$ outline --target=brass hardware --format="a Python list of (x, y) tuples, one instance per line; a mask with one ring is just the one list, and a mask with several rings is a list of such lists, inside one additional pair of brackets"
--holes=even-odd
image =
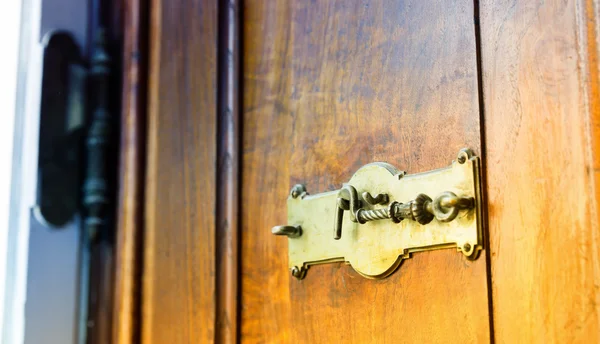
[(362, 197), (363, 195), (363, 198), (368, 204), (373, 205), (382, 204), (386, 204), (389, 202), (389, 198), (387, 194), (378, 194), (374, 197), (368, 192), (363, 192)]
[[(355, 188), (349, 185), (345, 185), (339, 193), (337, 199), (338, 209), (336, 212), (336, 217), (334, 231), (334, 239), (338, 241), (341, 237), (344, 210), (349, 210), (351, 215), (351, 221), (361, 224), (371, 221), (389, 219), (396, 223), (398, 223), (404, 219), (410, 219), (424, 225), (432, 221), (434, 217), (439, 221), (444, 222), (449, 222), (456, 218), (460, 209), (468, 209), (474, 207), (474, 199), (471, 197), (458, 197), (453, 193), (448, 191), (441, 194), (434, 201), (428, 196), (424, 194), (420, 194), (412, 201), (405, 203), (394, 201), (387, 208), (367, 210), (360, 208), (361, 203), (357, 198), (357, 193)], [(367, 203), (372, 204), (387, 203), (388, 195), (384, 194), (380, 194), (374, 199), (368, 192), (364, 192), (363, 197)], [(350, 200), (343, 198), (344, 193), (350, 195)]]
[(305, 186), (301, 184), (296, 184), (292, 189), (290, 193), (291, 197), (295, 199), (302, 196), (302, 197), (307, 194)]
[(272, 228), (272, 234), (279, 235), (288, 236), (286, 237), (294, 238), (298, 237), (302, 235), (302, 230), (300, 226), (290, 226), (284, 225), (286, 226), (276, 226)]
[(292, 276), (298, 279), (302, 279), (305, 277), (307, 269), (301, 269), (296, 266), (295, 266), (291, 268), (291, 272)]
[[(342, 261), (348, 263), (360, 274), (369, 278), (383, 278), (392, 273), (413, 252), (454, 247), (470, 259), (475, 259), (482, 248), (481, 234), (482, 230), (480, 170), (480, 161), (470, 150), (462, 149), (450, 167), (419, 174), (408, 175), (385, 163), (374, 163), (362, 166), (340, 190), (313, 195), (309, 195), (303, 185), (295, 185), (288, 199), (288, 223), (294, 225), (273, 227), (272, 234), (288, 236), (289, 264), (293, 277), (302, 279), (311, 265)], [(330, 233), (333, 226), (334, 232), (333, 238)], [(344, 212), (349, 212), (349, 216), (344, 217)]]

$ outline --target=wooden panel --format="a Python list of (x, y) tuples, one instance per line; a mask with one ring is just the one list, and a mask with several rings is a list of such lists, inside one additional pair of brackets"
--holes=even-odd
[(285, 200), (292, 185), (303, 182), (312, 194), (337, 189), (362, 165), (375, 161), (386, 161), (412, 173), (447, 166), (461, 147), (470, 147), (480, 154), (480, 135), (475, 36), (472, 1), (397, 0), (379, 1), (280, 1), (246, 0), (243, 33), (244, 69), (241, 264), (241, 342), (303, 343), (432, 342), (488, 342), (490, 337), (485, 254), (473, 263), (452, 249), (416, 254), (386, 280), (369, 280), (359, 276), (348, 265), (332, 264), (312, 267), (304, 281), (292, 279), (287, 266), (287, 241), (270, 234), (270, 227), (286, 222)]
[(151, 6), (149, 46), (150, 52), (149, 97), (148, 161), (146, 188), (142, 323), (142, 343), (206, 343), (214, 340), (215, 300), (215, 239), (216, 101), (217, 7), (215, 1), (195, 0), (179, 1), (153, 0)]
[(597, 203), (599, 194), (595, 184), (599, 169), (597, 149), (599, 112), (596, 20), (597, 6), (594, 1), (545, 1), (513, 0), (501, 1), (483, 0), (481, 6), (482, 61), (485, 113), (485, 131), (491, 250), (494, 331), (497, 342), (549, 343), (600, 342), (600, 240)]
[(113, 310), (112, 343), (139, 343), (141, 285), (143, 218), (144, 180), (146, 137), (146, 89), (147, 55), (146, 44), (148, 8), (144, 0), (123, 0), (123, 51), (122, 56), (123, 64), (120, 157), (119, 184), (116, 237), (114, 301)]

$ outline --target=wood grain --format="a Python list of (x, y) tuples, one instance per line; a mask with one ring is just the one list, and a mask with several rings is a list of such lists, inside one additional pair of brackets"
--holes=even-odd
[(453, 249), (416, 254), (386, 280), (367, 280), (345, 265), (333, 264), (312, 267), (302, 282), (291, 278), (287, 265), (287, 241), (270, 234), (270, 227), (286, 223), (286, 198), (292, 185), (303, 182), (311, 194), (338, 189), (361, 165), (376, 161), (386, 161), (412, 173), (447, 166), (461, 147), (470, 147), (480, 154), (480, 135), (475, 34), (473, 22), (474, 9), (471, 1), (320, 1), (304, 2), (249, 0), (244, 2), (243, 26), (244, 55), (243, 144), (241, 235), (241, 341), (251, 343), (307, 343), (488, 342), (490, 337), (485, 254), (477, 261), (468, 261)]
[(174, 1), (164, 0), (152, 0), (151, 5), (149, 43), (150, 59), (148, 113), (149, 120), (148, 137), (148, 162), (146, 184), (142, 323), (142, 343), (211, 343), (215, 335), (215, 232), (216, 160), (217, 36), (217, 5), (215, 1), (197, 0)]
[(217, 242), (216, 253), (216, 287), (217, 293), (216, 308), (215, 343), (233, 343), (237, 341), (238, 273), (239, 162), (240, 158), (239, 151), (240, 134), (239, 81), (240, 40), (239, 33), (239, 3), (235, 0), (220, 0), (219, 5), (219, 83), (218, 87), (217, 122), (218, 141), (217, 146), (217, 157), (218, 161), (217, 170), (216, 238)]
[(146, 149), (146, 96), (147, 52), (146, 48), (147, 22), (147, 6), (144, 0), (126, 0), (122, 2), (123, 10), (122, 92), (119, 185), (115, 247), (115, 267), (114, 302), (112, 313), (112, 343), (140, 343), (140, 314), (143, 226), (144, 184)]
[(91, 248), (90, 263), (90, 273), (89, 310), (87, 338), (86, 344), (103, 344), (111, 342), (112, 318), (112, 310), (114, 290), (114, 249), (113, 244), (105, 240), (94, 242)]
[(599, 123), (597, 24), (598, 4), (594, 1), (578, 1), (482, 0), (480, 10), (483, 85), (485, 106), (485, 131), (488, 190), (494, 332), (498, 343), (600, 343), (600, 241), (598, 211)]

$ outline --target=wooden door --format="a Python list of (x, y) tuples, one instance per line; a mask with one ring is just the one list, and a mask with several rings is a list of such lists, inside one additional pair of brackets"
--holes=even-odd
[[(452, 161), (460, 149), (467, 146), (481, 155), (481, 130), (473, 1), (286, 1), (245, 0), (241, 24), (242, 42), (241, 166), (239, 220), (239, 335), (242, 342), (299, 343), (364, 342), (484, 342), (490, 339), (486, 254), (471, 262), (454, 249), (415, 254), (391, 277), (377, 281), (363, 278), (346, 265), (338, 263), (314, 267), (303, 281), (292, 279), (287, 264), (287, 243), (269, 232), (271, 227), (286, 221), (286, 197), (292, 185), (303, 182), (312, 194), (337, 189), (362, 165), (382, 160), (413, 173), (444, 167)], [(213, 200), (223, 176), (215, 177), (216, 129), (223, 118), (214, 103), (218, 97), (213, 78), (216, 34), (212, 5), (184, 6), (165, 1), (157, 12), (162, 39), (152, 47), (150, 88), (150, 166), (147, 205), (148, 225), (142, 331), (144, 342), (208, 341), (236, 319), (217, 320), (217, 329), (205, 324), (205, 318), (219, 317), (218, 283), (210, 257), (216, 254), (215, 236), (225, 228), (212, 217), (219, 204)]]
[(338, 189), (364, 164), (382, 160), (410, 172), (421, 172), (447, 166), (463, 146), (479, 152), (481, 147), (474, 10), (472, 1), (293, 1), (246, 0), (243, 24), (244, 57), (241, 225), (241, 319), (241, 342), (341, 343), (448, 342), (487, 342), (490, 337), (485, 254), (475, 261), (468, 261), (454, 249), (415, 254), (390, 277), (382, 280), (364, 279), (343, 262), (312, 267), (301, 282), (291, 277), (287, 261), (287, 241), (270, 234), (270, 226), (287, 223), (286, 201), (290, 186), (303, 183), (311, 194)]
[[(595, 189), (598, 93), (595, 1), (590, 0), (546, 1), (332, 0), (297, 1), (277, 0), (183, 1), (153, 0), (149, 9), (147, 146), (123, 140), (133, 153), (145, 154), (147, 162), (131, 153), (123, 168), (144, 188), (129, 188), (121, 202), (139, 205), (122, 210), (119, 245), (124, 253), (117, 257), (117, 306), (115, 336), (117, 342), (135, 341), (139, 330), (142, 343), (281, 343), (552, 342), (594, 342), (600, 329), (599, 250), (597, 197)], [(469, 261), (453, 249), (416, 253), (386, 279), (366, 279), (341, 262), (314, 266), (303, 280), (294, 280), (287, 267), (287, 241), (269, 233), (272, 226), (286, 223), (286, 199), (291, 186), (302, 182), (312, 194), (338, 189), (364, 164), (383, 160), (412, 174), (447, 166), (463, 146), (483, 157), (487, 215), (484, 250), (477, 260)], [(567, 185), (552, 170), (555, 161), (573, 183)], [(143, 45), (134, 35), (131, 56)], [(129, 99), (137, 110), (144, 97)], [(139, 121), (131, 137), (144, 133)], [(578, 248), (567, 256), (558, 247)], [(138, 93), (135, 73), (129, 87)], [(558, 193), (566, 200), (558, 206), (554, 202)], [(136, 245), (141, 245), (142, 255), (135, 257)]]

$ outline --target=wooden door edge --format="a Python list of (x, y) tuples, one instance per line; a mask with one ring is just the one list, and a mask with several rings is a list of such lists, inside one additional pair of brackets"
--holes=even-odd
[(143, 0), (123, 0), (123, 8), (122, 93), (120, 153), (120, 167), (118, 177), (119, 190), (117, 200), (118, 204), (115, 249), (115, 268), (112, 338), (112, 343), (139, 343), (140, 339), (141, 289), (143, 237), (144, 191), (146, 144), (147, 53), (148, 9), (147, 2)]
[(598, 184), (600, 180), (600, 133), (600, 48), (599, 40), (600, 20), (600, 2), (597, 0), (580, 0), (577, 17), (579, 30), (578, 35), (577, 48), (583, 62), (581, 74), (583, 77), (581, 81), (581, 87), (585, 98), (584, 100), (587, 131), (588, 164), (593, 167), (593, 175), (590, 181), (593, 202), (590, 205), (590, 215), (593, 216), (592, 222), (596, 230), (600, 223), (600, 218), (598, 206), (600, 199), (600, 194), (598, 191)]
[(598, 35), (598, 0), (581, 0), (533, 4), (527, 0), (516, 0), (509, 7), (490, 1), (480, 1), (482, 34), (483, 78), (485, 105), (484, 131), (487, 183), (489, 247), (490, 253), (494, 340), (501, 343), (516, 338), (523, 342), (535, 341), (542, 335), (545, 342), (597, 341), (600, 327), (599, 306), (600, 294), (595, 286), (600, 278), (600, 246), (597, 185), (600, 180), (600, 95)]
[(483, 207), (482, 212), (484, 233), (483, 234), (484, 252), (486, 264), (486, 272), (488, 319), (488, 324), (490, 336), (490, 342), (494, 344), (494, 320), (492, 284), (491, 272), (492, 268), (491, 263), (492, 259), (491, 254), (491, 243), (488, 222), (489, 221), (487, 191), (488, 189), (486, 167), (487, 160), (486, 155), (485, 109), (484, 86), (483, 73), (482, 38), (480, 19), (481, 15), (480, 10), (480, 1), (474, 1), (474, 30), (476, 45), (477, 81), (477, 92), (479, 108), (480, 132), (480, 152), (482, 160), (481, 186), (482, 190), (481, 194)]

